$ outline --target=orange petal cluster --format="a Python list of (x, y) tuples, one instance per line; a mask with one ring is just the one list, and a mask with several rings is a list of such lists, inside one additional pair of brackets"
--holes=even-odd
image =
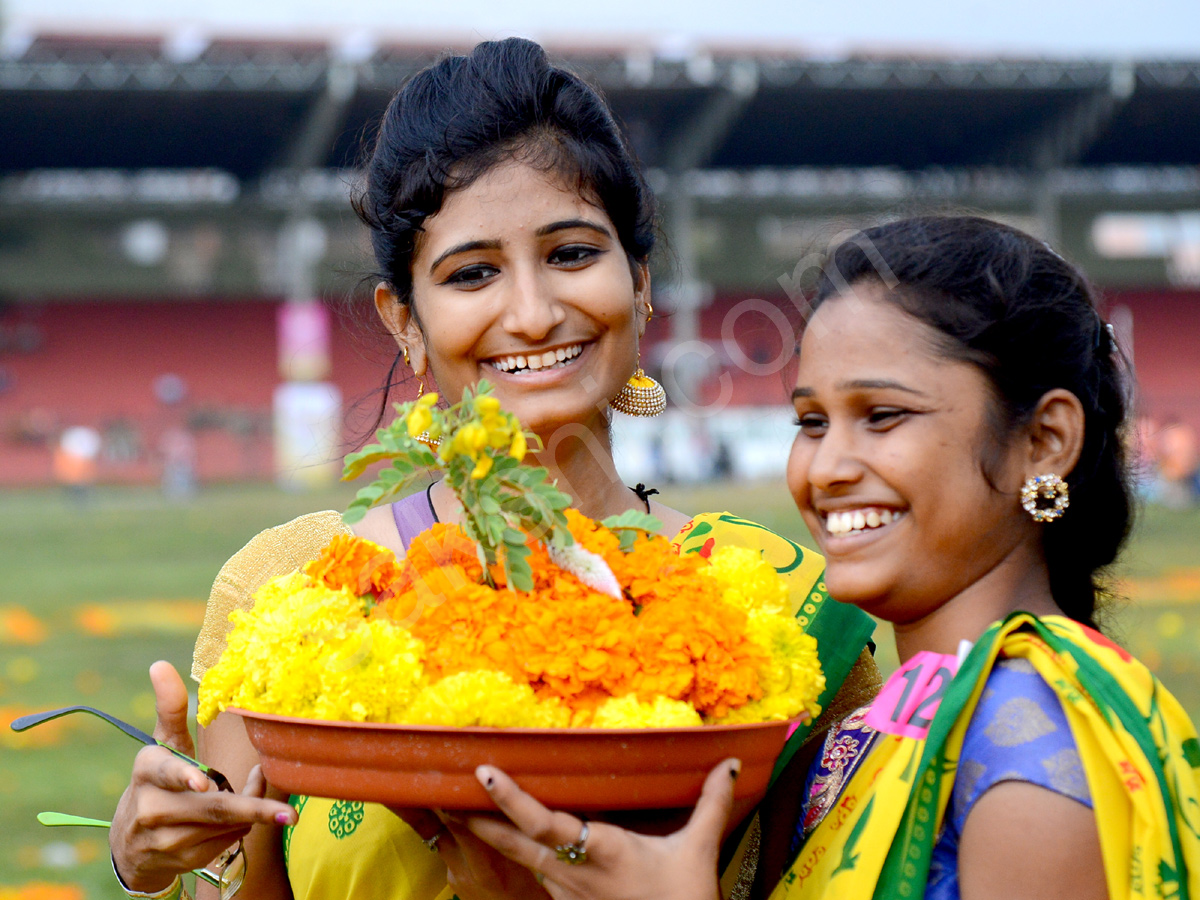
[(718, 716), (762, 695), (756, 670), (767, 660), (766, 651), (745, 637), (746, 615), (722, 601), (711, 579), (697, 577), (706, 561), (677, 555), (665, 537), (641, 536), (629, 554), (621, 552), (617, 536), (574, 511), (568, 510), (569, 528), (583, 547), (603, 557), (626, 590), (620, 599), (595, 591), (553, 565), (543, 546), (531, 544), (534, 589), (524, 593), (480, 585), (482, 571), (472, 543), (456, 526), (436, 526), (420, 548), (416, 541), (401, 566), (400, 589), (384, 608), (387, 615), (403, 620), (413, 634), (427, 645), (426, 670), (431, 679), (474, 669), (498, 670), (529, 683), (540, 697), (556, 696), (574, 710), (589, 712), (609, 697), (635, 693), (646, 700), (656, 694), (691, 703), (702, 714)]
[(370, 595), (378, 599), (385, 599), (391, 595), (400, 576), (400, 569), (392, 552), (368, 540), (350, 535), (336, 535), (316, 560), (308, 562), (303, 568), (305, 574), (334, 590), (347, 589), (360, 596)]

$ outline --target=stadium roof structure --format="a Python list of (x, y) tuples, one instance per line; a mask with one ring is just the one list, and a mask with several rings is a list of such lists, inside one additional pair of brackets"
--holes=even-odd
[[(1162, 260), (1119, 266), (1096, 256), (1086, 238), (1088, 223), (1105, 210), (1176, 211), (1200, 208), (1200, 60), (1175, 61), (901, 58), (809, 59), (774, 51), (698, 51), (671, 59), (643, 51), (550, 48), (555, 56), (604, 90), (664, 199), (685, 278), (745, 285), (765, 255), (695, 251), (694, 219), (719, 218), (726, 234), (763, 233), (809, 216), (865, 214), (921, 204), (969, 205), (1029, 219), (1115, 280), (1142, 283), (1164, 280)], [(148, 209), (235, 210), (238, 216), (328, 215), (345, 207), (346, 183), (363, 143), (396, 87), (440, 52), (428, 46), (353, 49), (326, 44), (220, 40), (191, 45), (146, 38), (41, 36), (0, 58), (0, 277), (7, 277), (6, 245), (36, 243), (37, 222), (69, 209), (116, 222)]]

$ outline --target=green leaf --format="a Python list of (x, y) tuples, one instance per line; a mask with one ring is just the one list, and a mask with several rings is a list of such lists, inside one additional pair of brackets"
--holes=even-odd
[(520, 464), (517, 460), (505, 453), (495, 457), (493, 472), (500, 473), (504, 473), (516, 468)]
[(502, 518), (490, 517), (485, 520), (486, 535), (487, 533), (488, 542), (493, 548), (502, 542), (504, 533), (506, 529), (505, 523)]
[(345, 456), (342, 480), (352, 480), (358, 477), (371, 465), (389, 458), (390, 454), (386, 449), (376, 445), (370, 445), (361, 451)]
[(509, 586), (521, 591), (530, 591), (533, 587), (532, 572), (527, 559), (530, 553), (529, 548), (523, 543), (519, 545), (506, 544), (505, 563), (505, 570)]
[(659, 533), (664, 525), (660, 520), (650, 514), (634, 510), (628, 510), (616, 516), (609, 516), (600, 523), (611, 530), (628, 529), (634, 529), (649, 533)]
[(489, 494), (481, 494), (479, 498), (479, 504), (483, 512), (489, 515), (495, 515), (501, 512), (501, 508), (500, 504), (495, 497)]

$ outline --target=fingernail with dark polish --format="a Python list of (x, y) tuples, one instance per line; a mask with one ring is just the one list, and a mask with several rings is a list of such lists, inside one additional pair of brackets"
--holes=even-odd
[(735, 781), (740, 773), (741, 765), (740, 761), (735, 761), (730, 766), (730, 779)]
[(476, 770), (477, 777), (486, 789), (490, 791), (494, 788), (495, 782), (494, 776), (488, 768), (481, 766)]

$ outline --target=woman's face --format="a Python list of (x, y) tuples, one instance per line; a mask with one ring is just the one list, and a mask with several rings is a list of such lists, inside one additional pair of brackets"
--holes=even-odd
[(1036, 535), (1016, 499), (1024, 476), (1012, 449), (1002, 452), (991, 474), (997, 490), (986, 480), (980, 463), (991, 434), (986, 423), (993, 397), (985, 377), (974, 365), (944, 358), (936, 348), (937, 332), (880, 296), (881, 287), (860, 284), (849, 294), (826, 301), (811, 320), (802, 341), (794, 403), (799, 423), (788, 466), (788, 483), (800, 511), (827, 558), (826, 584), (832, 596), (899, 624), (916, 621), (1019, 556), (1014, 551)]
[(567, 423), (594, 426), (604, 422), (607, 404), (633, 372), (649, 294), (648, 276), (643, 270), (637, 283), (610, 217), (556, 177), (516, 162), (493, 168), (467, 188), (448, 194), (440, 211), (426, 220), (412, 260), (413, 304), (419, 332), (406, 331), (414, 368), (420, 375), (425, 362), (443, 396), (452, 402), (460, 398), (464, 388), (485, 379), (495, 385), (497, 398), (528, 427), (542, 435)]

